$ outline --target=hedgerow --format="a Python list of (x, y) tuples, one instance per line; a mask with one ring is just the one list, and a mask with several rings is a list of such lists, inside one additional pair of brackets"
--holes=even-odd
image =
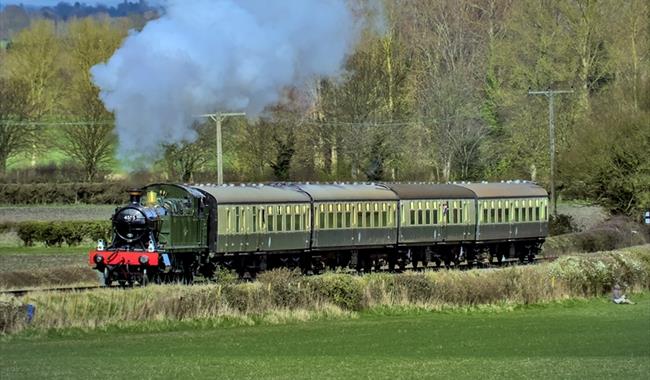
[(107, 183), (35, 183), (13, 184), (0, 184), (0, 204), (47, 204), (51, 203), (68, 204), (84, 203), (87, 204), (123, 204), (127, 199), (126, 191), (131, 185), (125, 182)]
[(25, 246), (32, 246), (36, 243), (41, 243), (47, 246), (60, 246), (64, 243), (71, 247), (79, 244), (85, 239), (93, 241), (100, 239), (108, 241), (111, 236), (111, 225), (110, 221), (68, 221), (46, 222), (29, 222), (19, 222), (14, 224), (13, 227), (17, 233), (18, 237), (22, 240)]

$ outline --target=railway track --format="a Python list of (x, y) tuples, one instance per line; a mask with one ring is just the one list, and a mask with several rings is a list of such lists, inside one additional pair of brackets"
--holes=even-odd
[(12, 296), (17, 297), (21, 297), (29, 293), (38, 292), (76, 292), (89, 291), (98, 289), (103, 288), (99, 285), (87, 285), (89, 286), (66, 287), (41, 288), (25, 289), (0, 290), (0, 294)]
[[(39, 292), (80, 292), (91, 291), (106, 288), (100, 285), (86, 285), (88, 286), (64, 287), (40, 288), (24, 289), (0, 290), (0, 295), (6, 295), (16, 297), (22, 297), (30, 293)], [(451, 266), (452, 269), (456, 268), (460, 270), (479, 268), (477, 269), (496, 268), (518, 265), (521, 265), (518, 259), (507, 259), (498, 263), (493, 263), (483, 262), (470, 265), (467, 263), (462, 263), (457, 266)], [(533, 263), (524, 263), (523, 265), (533, 264), (538, 262), (553, 261), (558, 258), (555, 255), (548, 257), (539, 257), (535, 258)], [(420, 271), (425, 270), (436, 270), (445, 269), (445, 266), (434, 266), (428, 265), (426, 268), (421, 266), (416, 269)], [(195, 281), (194, 284), (198, 285), (211, 283), (212, 282), (199, 276)], [(133, 288), (133, 286), (118, 286), (111, 286), (111, 288), (120, 289), (126, 289)], [(377, 271), (372, 272), (387, 272), (388, 268), (384, 267)], [(413, 270), (412, 265), (407, 265), (406, 270)], [(348, 274), (356, 274), (355, 270), (351, 269)]]

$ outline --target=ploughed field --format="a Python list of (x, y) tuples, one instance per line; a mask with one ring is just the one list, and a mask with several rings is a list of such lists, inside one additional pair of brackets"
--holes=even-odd
[(0, 246), (0, 289), (8, 289), (61, 286), (75, 284), (98, 284), (98, 277), (96, 271), (92, 270), (87, 262), (87, 253), (90, 247), (4, 247)]
[(210, 378), (450, 378), (647, 378), (650, 368), (650, 292), (631, 296), (636, 305), (616, 305), (605, 298), (560, 302), (510, 309), (497, 307), (467, 311), (430, 312), (399, 309), (374, 309), (360, 313), (356, 319), (325, 320), (275, 325), (268, 323), (248, 326), (194, 322), (150, 322), (121, 329), (113, 328), (106, 331), (82, 332), (78, 330), (62, 330), (46, 333), (29, 331), (0, 340), (0, 378), (95, 378), (99, 377)]

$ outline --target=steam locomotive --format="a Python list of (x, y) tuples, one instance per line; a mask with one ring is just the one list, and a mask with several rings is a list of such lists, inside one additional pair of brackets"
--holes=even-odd
[(123, 284), (176, 281), (191, 283), (197, 273), (209, 278), (221, 267), (235, 270), (243, 277), (254, 277), (257, 272), (279, 267), (300, 268), (304, 273), (321, 271), (326, 268), (350, 267), (364, 273), (387, 265), (390, 270), (444, 265), (450, 266), (465, 262), (471, 265), (479, 260), (500, 261), (506, 258), (517, 258), (522, 261), (532, 260), (539, 251), (548, 231), (548, 194), (542, 187), (524, 180), (497, 183), (462, 183), (454, 184), (406, 183), (341, 183), (319, 184), (299, 183), (236, 185), (203, 185), (153, 184), (130, 192), (130, 203), (117, 209), (112, 217), (113, 237), (109, 245), (99, 240), (97, 248), (88, 253), (90, 265), (102, 273), (106, 286), (116, 281)]

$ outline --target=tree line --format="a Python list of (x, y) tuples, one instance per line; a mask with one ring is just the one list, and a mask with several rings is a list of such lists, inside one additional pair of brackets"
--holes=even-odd
[[(348, 58), (341, 78), (316, 78), (306, 86), (286, 89), (283, 101), (253, 120), (234, 118), (224, 120), (224, 172), (227, 181), (339, 180), (436, 181), (527, 179), (548, 185), (550, 172), (547, 98), (527, 95), (528, 90), (573, 89), (573, 93), (555, 97), (557, 181), (560, 196), (592, 199), (620, 212), (635, 213), (650, 206), (650, 118), (648, 7), (646, 1), (584, 0), (445, 0), (435, 1), (385, 0), (377, 6), (363, 7), (364, 17), (375, 20), (365, 28), (353, 53)], [(111, 56), (131, 27), (128, 20), (113, 18), (85, 18), (56, 23), (45, 20), (32, 21), (30, 27), (14, 35), (8, 48), (1, 52), (0, 99), (0, 171), (6, 172), (7, 162), (23, 161), (53, 147), (82, 167), (89, 182), (116, 168), (112, 115), (105, 110), (90, 79), (88, 69)], [(213, 181), (216, 165), (214, 124), (207, 121), (196, 122), (197, 141), (162, 146), (162, 154), (147, 166), (151, 172), (173, 181)], [(84, 121), (82, 125), (63, 124), (50, 128), (24, 121)]]

